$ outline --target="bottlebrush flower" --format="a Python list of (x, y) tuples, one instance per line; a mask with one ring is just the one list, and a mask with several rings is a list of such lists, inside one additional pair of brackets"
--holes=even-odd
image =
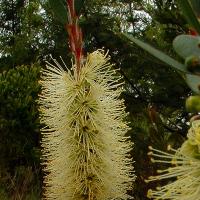
[(188, 132), (188, 138), (182, 145), (178, 150), (172, 149), (169, 145), (169, 149), (172, 153), (163, 152), (158, 150), (151, 147), (150, 148), (151, 151), (149, 153), (152, 157), (152, 162), (157, 163), (162, 163), (171, 164), (172, 166), (166, 169), (157, 171), (159, 175), (155, 176), (151, 176), (146, 182), (152, 181), (156, 181), (171, 178), (175, 178), (167, 184), (163, 186), (159, 187), (155, 190), (149, 190), (147, 194), (148, 198), (157, 199), (161, 199), (184, 200), (200, 200), (200, 120), (195, 120), (197, 121), (193, 121), (192, 126)]
[(124, 136), (129, 129), (124, 119), (127, 115), (125, 112), (124, 101), (118, 98), (123, 90), (121, 80), (117, 76), (115, 71), (109, 61), (109, 57), (101, 49), (88, 55), (86, 60), (80, 71), (78, 77), (75, 65), (69, 71), (63, 62), (64, 68), (54, 59), (55, 66), (47, 62), (47, 68), (42, 71), (41, 83), (42, 91), (39, 100), (41, 115), (41, 122), (47, 125), (42, 130), (43, 137), (42, 142), (44, 163), (46, 175), (44, 179), (45, 188), (44, 199), (71, 200), (100, 200), (123, 199), (131, 198), (126, 191), (132, 188), (132, 184), (135, 178), (132, 165), (132, 160), (129, 153), (132, 148), (129, 138)]

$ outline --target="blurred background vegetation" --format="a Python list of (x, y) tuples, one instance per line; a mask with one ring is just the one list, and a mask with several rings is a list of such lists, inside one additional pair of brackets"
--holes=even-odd
[[(180, 60), (172, 49), (172, 41), (177, 35), (188, 32), (188, 26), (179, 9), (175, 0), (86, 0), (83, 5), (80, 25), (83, 31), (85, 53), (101, 48), (108, 49), (113, 61), (119, 69), (126, 83), (126, 90), (123, 94), (129, 114), (132, 130), (128, 133), (131, 137), (135, 144), (132, 154), (135, 161), (134, 165), (137, 177), (134, 191), (130, 191), (136, 200), (145, 200), (148, 187), (153, 183), (147, 185), (144, 180), (155, 172), (155, 165), (151, 164), (147, 155), (149, 144), (164, 151), (168, 143), (178, 148), (186, 136), (186, 132), (188, 127), (187, 123), (190, 116), (185, 110), (185, 98), (190, 95), (191, 91), (185, 83), (182, 74), (172, 69), (133, 44), (123, 36), (121, 32), (129, 32), (135, 37), (143, 40), (162, 50), (173, 57)], [(61, 55), (69, 67), (71, 62), (71, 55), (68, 45), (67, 34), (62, 23), (55, 17), (47, 0), (0, 0), (0, 200), (41, 200), (42, 188), (42, 175), (40, 163), (40, 126), (38, 116), (37, 97), (40, 91), (40, 87), (38, 83), (41, 67), (45, 67), (45, 60), (50, 61), (50, 55), (58, 59)]]

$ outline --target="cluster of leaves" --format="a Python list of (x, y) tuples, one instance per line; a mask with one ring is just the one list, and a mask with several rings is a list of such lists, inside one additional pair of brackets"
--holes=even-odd
[[(178, 61), (177, 61), (156, 49), (142, 42), (137, 39), (127, 35), (128, 38), (139, 46), (143, 48), (150, 53), (162, 61), (174, 68), (177, 69), (185, 74), (185, 79), (190, 88), (196, 93), (200, 93), (200, 89), (199, 84), (200, 80), (199, 73), (199, 68), (200, 64), (199, 57), (200, 52), (199, 45), (199, 38), (198, 34), (200, 34), (200, 25), (193, 9), (189, 2), (185, 0), (180, 4), (182, 7), (183, 13), (193, 29), (193, 33), (196, 36), (192, 35), (180, 35), (175, 38), (173, 42), (173, 47), (174, 49), (180, 57), (185, 60), (185, 63), (183, 64)], [(199, 104), (197, 103), (200, 98), (198, 97), (199, 96), (189, 97), (186, 103), (187, 110), (194, 112), (198, 112), (199, 110)], [(198, 1), (193, 1), (193, 5), (195, 2), (198, 3), (196, 2)]]
[(8, 68), (13, 67), (17, 65), (29, 64), (33, 61), (36, 60), (39, 55), (39, 48), (38, 46), (42, 41), (40, 37), (41, 31), (41, 26), (43, 25), (42, 16), (38, 14), (40, 7), (39, 1), (34, 0), (29, 2), (29, 4), (25, 1), (8, 1), (4, 0), (0, 2), (1, 21), (0, 26), (1, 33), (0, 38), (1, 60), (0, 62), (1, 66), (1, 71)]
[[(39, 73), (40, 69), (39, 65), (36, 64), (31, 66), (21, 66), (4, 72), (0, 74), (0, 137), (1, 144), (0, 147), (0, 162), (1, 170), (0, 172), (2, 177), (0, 184), (6, 189), (12, 187), (8, 193), (21, 192), (16, 190), (20, 183), (25, 187), (29, 187), (32, 182), (36, 181), (36, 173), (34, 178), (33, 173), (36, 169), (39, 173), (40, 152), (39, 141), (40, 136), (38, 114), (36, 101), (40, 88), (38, 81)], [(33, 178), (27, 178), (28, 174)], [(8, 188), (4, 187), (8, 185)]]
[[(199, 44), (200, 24), (197, 17), (200, 12), (199, 5), (200, 7), (199, 1), (194, 0), (190, 2), (188, 0), (180, 1), (180, 6), (184, 15), (190, 26), (190, 30), (189, 33), (193, 35), (180, 35), (176, 37), (173, 41), (173, 47), (177, 54), (181, 57), (185, 64), (176, 60), (162, 52), (143, 42), (129, 35), (126, 35), (127, 38), (153, 55), (173, 68), (181, 71), (186, 82), (196, 96), (189, 96), (186, 100), (186, 110), (192, 113), (193, 117), (191, 120), (195, 120), (199, 118), (199, 115), (194, 115), (199, 113), (200, 109), (200, 82), (199, 71), (200, 61), (199, 57), (200, 53)], [(162, 144), (162, 139), (157, 136), (157, 140), (159, 138), (159, 142), (164, 146), (166, 146), (165, 141)], [(157, 147), (161, 150), (162, 148)]]

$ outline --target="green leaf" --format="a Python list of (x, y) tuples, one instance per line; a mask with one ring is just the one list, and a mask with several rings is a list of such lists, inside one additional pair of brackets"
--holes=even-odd
[(186, 81), (188, 85), (195, 93), (200, 94), (200, 76), (190, 74), (186, 74)]
[(66, 24), (68, 20), (67, 8), (66, 7), (63, 0), (49, 0), (50, 7), (52, 8), (56, 18), (63, 24)]
[(192, 5), (193, 9), (198, 17), (200, 16), (200, 1), (198, 0), (190, 0), (190, 1)]
[(81, 11), (82, 8), (85, 1), (86, 0), (75, 0), (75, 10), (77, 15), (80, 15)]
[(191, 26), (200, 34), (200, 25), (198, 21), (197, 17), (194, 12), (194, 11), (191, 6), (191, 5), (188, 0), (179, 0), (179, 4), (186, 19)]
[(200, 96), (191, 96), (187, 98), (186, 101), (186, 108), (188, 112), (199, 112), (200, 110)]
[(178, 36), (174, 39), (173, 44), (174, 49), (181, 57), (185, 59), (186, 58), (190, 56), (200, 56), (200, 37), (198, 36), (185, 35), (181, 35), (179, 36)]
[(191, 73), (186, 69), (185, 65), (182, 64), (177, 61), (164, 53), (145, 43), (127, 34), (124, 34), (127, 38), (142, 48), (147, 51), (151, 54), (165, 63), (176, 69), (177, 69), (185, 73)]

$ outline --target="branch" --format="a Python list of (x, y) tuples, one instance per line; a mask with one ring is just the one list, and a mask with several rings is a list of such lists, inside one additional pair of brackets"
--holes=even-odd
[(125, 74), (121, 68), (119, 71), (122, 76), (123, 76), (125, 80), (137, 93), (139, 97), (140, 98), (136, 98), (139, 99), (144, 102), (149, 103), (146, 98), (143, 98), (143, 96), (139, 89), (135, 86)]

